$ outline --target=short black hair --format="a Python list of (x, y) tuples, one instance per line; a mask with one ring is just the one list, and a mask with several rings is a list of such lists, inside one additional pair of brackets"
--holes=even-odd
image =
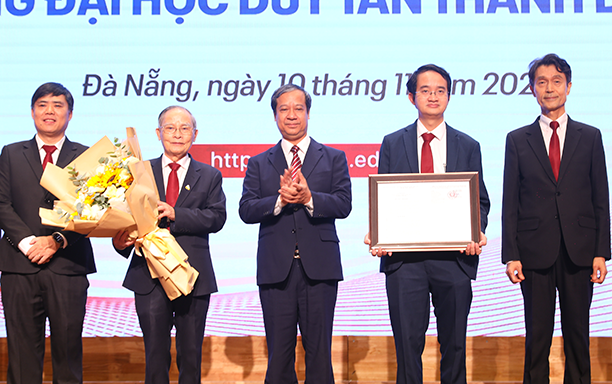
[(307, 113), (309, 113), (312, 103), (312, 99), (308, 92), (303, 88), (294, 84), (290, 83), (282, 86), (275, 90), (271, 98), (271, 106), (274, 114), (276, 117), (276, 110), (278, 99), (282, 94), (297, 90), (298, 90), (304, 93)]
[(72, 112), (74, 105), (74, 100), (72, 95), (68, 89), (59, 83), (52, 82), (48, 82), (38, 87), (38, 88), (34, 93), (32, 97), (31, 104), (31, 108), (33, 109), (36, 101), (41, 98), (50, 94), (53, 96), (57, 96), (64, 95), (66, 100), (68, 104), (68, 109)]
[(571, 81), (571, 68), (567, 61), (561, 58), (557, 54), (551, 53), (541, 58), (536, 59), (532, 61), (529, 65), (529, 70), (528, 74), (529, 78), (529, 83), (533, 88), (535, 81), (535, 75), (538, 68), (542, 66), (547, 66), (554, 65), (557, 71), (564, 74), (566, 78), (566, 82), (569, 84)]
[(409, 93), (415, 95), (417, 86), (418, 75), (425, 72), (431, 71), (435, 72), (439, 74), (446, 80), (447, 84), (447, 91), (450, 95), (451, 89), (452, 81), (449, 73), (443, 68), (434, 64), (427, 64), (418, 68), (410, 77), (406, 84)]

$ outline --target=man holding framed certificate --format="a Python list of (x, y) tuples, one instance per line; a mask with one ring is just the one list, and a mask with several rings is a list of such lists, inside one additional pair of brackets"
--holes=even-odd
[[(430, 293), (435, 310), (441, 354), (440, 378), (442, 384), (466, 383), (465, 344), (468, 316), (472, 299), (471, 280), (476, 278), (478, 256), (487, 241), (483, 232), (486, 227), (490, 203), (482, 177), (481, 153), (479, 143), (467, 135), (452, 128), (444, 122), (444, 114), (450, 98), (451, 77), (443, 68), (429, 63), (416, 70), (407, 83), (410, 101), (418, 110), (418, 119), (414, 123), (385, 137), (381, 146), (378, 174), (406, 173), (478, 172), (479, 207), (481, 232), (479, 242), (467, 242), (465, 248), (460, 251), (436, 251), (395, 252), (376, 247), (371, 249), (372, 254), (381, 257), (380, 271), (385, 273), (390, 317), (396, 347), (397, 367), (397, 383), (423, 383), (421, 356), (425, 343), (425, 334), (429, 324)], [(370, 233), (365, 238), (366, 244), (370, 244)], [(409, 218), (419, 222), (419, 215)], [(438, 228), (429, 228), (435, 232)]]

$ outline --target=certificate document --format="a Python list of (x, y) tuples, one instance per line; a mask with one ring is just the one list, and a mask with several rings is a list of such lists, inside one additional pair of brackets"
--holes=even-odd
[(464, 172), (460, 173), (426, 174), (394, 174), (370, 175), (370, 235), (373, 247), (378, 247), (391, 251), (458, 250), (463, 249), (471, 241), (479, 242), (480, 226), (480, 216), (478, 178), (477, 172)]

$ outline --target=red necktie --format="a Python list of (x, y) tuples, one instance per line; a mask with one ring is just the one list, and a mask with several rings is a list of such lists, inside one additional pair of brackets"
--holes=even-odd
[(44, 170), (48, 162), (49, 163), (53, 164), (52, 154), (54, 153), (57, 148), (53, 145), (44, 145), (41, 147), (45, 150), (46, 154), (43, 161), (42, 165), (43, 169)]
[(171, 171), (169, 175), (168, 180), (166, 196), (166, 202), (170, 205), (174, 207), (179, 194), (179, 186), (177, 170), (179, 169), (180, 165), (174, 162), (169, 164)]
[(291, 153), (293, 154), (293, 158), (291, 164), (291, 177), (293, 181), (295, 181), (297, 177), (297, 172), (300, 168), (301, 170), (302, 165), (301, 161), (298, 155), (299, 147), (295, 144), (291, 149)]
[(560, 147), (559, 138), (557, 132), (557, 128), (559, 127), (559, 123), (556, 121), (551, 121), (550, 126), (553, 130), (549, 145), (549, 158), (555, 179), (558, 180), (560, 163)]
[(422, 135), (423, 143), (421, 153), (421, 173), (434, 173), (433, 158), (430, 143), (435, 137), (432, 133), (427, 132)]

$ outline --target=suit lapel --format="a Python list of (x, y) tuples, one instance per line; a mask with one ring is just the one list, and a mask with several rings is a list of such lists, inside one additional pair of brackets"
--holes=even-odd
[(560, 166), (559, 173), (559, 181), (561, 180), (571, 162), (571, 159), (576, 149), (581, 136), (581, 128), (577, 128), (574, 122), (568, 117), (567, 127), (565, 136), (564, 145)]
[(154, 159), (150, 161), (158, 191), (159, 197), (161, 201), (166, 201), (164, 182), (163, 174), (162, 170), (161, 161), (162, 157)]
[(554, 176), (544, 141), (541, 130), (538, 117), (534, 123), (527, 128), (526, 133), (526, 139), (528, 143), (541, 165), (544, 171), (551, 180), (551, 181), (555, 183), (557, 182)]
[(289, 168), (287, 161), (283, 152), (279, 141), (276, 145), (269, 150), (268, 155), (268, 161), (281, 176), (284, 172), (284, 170)]
[(302, 172), (304, 177), (308, 178), (315, 168), (317, 164), (323, 156), (322, 149), (322, 145), (317, 142), (311, 138), (311, 142), (309, 146), (308, 150), (305, 156), (303, 165), (302, 166)]
[(181, 206), (189, 196), (193, 187), (198, 181), (200, 177), (200, 168), (195, 162), (192, 158), (188, 169), (184, 179), (183, 184), (179, 192), (179, 195), (177, 200), (175, 206)]
[(60, 152), (58, 158), (56, 165), (61, 168), (65, 167), (78, 157), (77, 152), (77, 147), (70, 141), (66, 138), (63, 144)]
[(39, 152), (37, 144), (35, 138), (25, 143), (23, 147), (23, 153), (26, 161), (36, 176), (37, 180), (41, 180), (43, 170)]
[(409, 173), (419, 173), (418, 158), (418, 152), (420, 150), (417, 146), (417, 125), (416, 120), (414, 123), (405, 128), (405, 131), (403, 135), (403, 140), (405, 153), (408, 160)]
[[(37, 144), (35, 139), (32, 139), (24, 144), (24, 155), (27, 161), (37, 175), (40, 180), (43, 170)], [(78, 148), (70, 141), (66, 138), (59, 153), (56, 165), (61, 168), (65, 167), (78, 157), (77, 150)]]
[(446, 159), (445, 172), (454, 172), (457, 168), (458, 153), (459, 143), (459, 136), (456, 130), (451, 127), (447, 123), (446, 130), (447, 140), (446, 153)]

